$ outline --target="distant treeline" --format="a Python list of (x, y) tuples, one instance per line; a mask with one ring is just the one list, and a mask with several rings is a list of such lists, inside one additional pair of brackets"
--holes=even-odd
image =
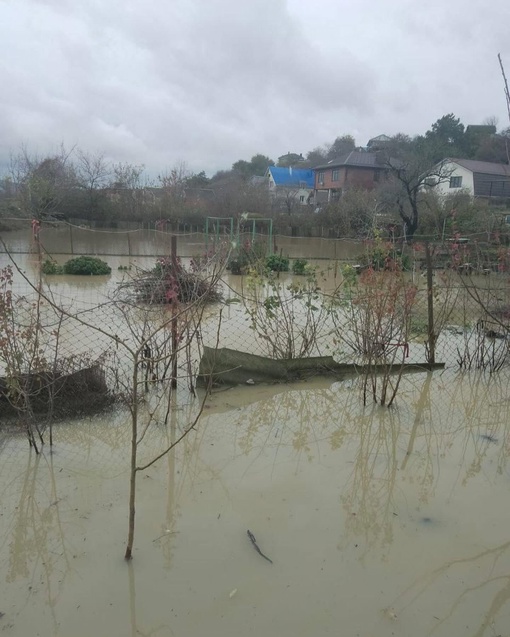
[[(209, 178), (204, 172), (192, 173), (183, 163), (156, 178), (148, 178), (143, 165), (108, 162), (102, 154), (92, 154), (79, 149), (68, 150), (63, 146), (51, 156), (41, 157), (31, 155), (25, 147), (12, 155), (9, 170), (0, 181), (0, 215), (4, 218), (11, 217), (38, 219), (79, 219), (106, 227), (114, 227), (122, 222), (143, 223), (164, 222), (182, 227), (204, 227), (206, 217), (232, 217), (236, 219), (242, 214), (273, 219), (275, 231), (289, 229), (295, 234), (315, 236), (326, 233), (335, 236), (362, 238), (373, 235), (375, 230), (410, 237), (416, 232), (440, 235), (451, 232), (505, 232), (504, 201), (499, 208), (490, 207), (487, 202), (473, 201), (461, 193), (441, 201), (421, 187), (426, 171), (446, 157), (462, 157), (507, 164), (510, 141), (510, 128), (497, 132), (495, 121), (465, 127), (452, 113), (437, 120), (425, 134), (413, 137), (399, 134), (370, 145), (370, 149), (383, 154), (388, 160), (387, 178), (374, 191), (347, 190), (340, 199), (317, 208), (312, 200), (305, 206), (288, 196), (271, 196), (266, 183), (260, 178), (274, 161), (259, 153), (248, 160), (240, 160)], [(357, 147), (352, 136), (344, 135), (305, 154), (289, 152), (278, 159), (279, 166), (313, 167), (345, 154)]]

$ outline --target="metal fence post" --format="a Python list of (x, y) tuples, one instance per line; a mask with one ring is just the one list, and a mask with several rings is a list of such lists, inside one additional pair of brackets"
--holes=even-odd
[(425, 242), (426, 263), (427, 273), (427, 292), (428, 314), (428, 361), (431, 365), (435, 363), (435, 342), (434, 319), (433, 294), (433, 281), (432, 262), (429, 242)]
[[(177, 388), (177, 375), (178, 371), (177, 356), (178, 340), (176, 299), (172, 298), (171, 303), (171, 309), (172, 315), (171, 324), (172, 346), (172, 352), (173, 360), (172, 369), (171, 388)], [(176, 281), (176, 285), (178, 285), (177, 280), (178, 265), (177, 254), (177, 237), (174, 233), (171, 237), (171, 253), (172, 269), (173, 275)]]

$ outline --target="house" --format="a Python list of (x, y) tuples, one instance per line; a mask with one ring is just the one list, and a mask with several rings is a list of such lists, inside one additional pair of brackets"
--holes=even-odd
[(325, 201), (338, 200), (347, 189), (358, 188), (368, 190), (373, 189), (387, 172), (388, 168), (383, 154), (358, 150), (354, 150), (339, 158), (330, 161), (326, 164), (320, 165), (314, 168), (314, 199), (317, 204)]
[(307, 205), (313, 192), (314, 184), (314, 174), (312, 169), (301, 169), (290, 166), (286, 167), (269, 166), (266, 171), (265, 177), (267, 182), (270, 194), (275, 199), (294, 204)]
[(435, 192), (442, 196), (453, 194), (462, 190), (473, 197), (500, 198), (510, 198), (510, 165), (475, 160), (447, 158), (441, 162), (441, 171), (448, 177), (443, 181), (432, 178), (426, 182), (427, 186), (434, 188)]
[(380, 135), (370, 139), (367, 143), (367, 151), (374, 151), (384, 149), (392, 141), (390, 137), (384, 134)]
[(305, 161), (302, 154), (292, 153), (290, 151), (285, 155), (281, 155), (278, 159), (277, 165), (282, 167), (295, 166)]

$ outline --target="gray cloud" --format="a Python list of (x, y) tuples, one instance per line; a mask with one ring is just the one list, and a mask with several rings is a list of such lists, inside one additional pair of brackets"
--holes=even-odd
[(496, 113), (504, 125), (505, 107), (496, 53), (500, 50), (510, 69), (510, 50), (505, 31), (510, 15), (506, 0), (494, 0), (488, 12), (480, 0), (470, 2), (429, 0), (423, 7), (411, 0), (327, 0), (319, 4), (295, 0), (183, 0), (139, 2), (67, 0), (7, 0), (0, 4), (0, 81), (4, 91), (0, 106), (0, 159), (24, 142), (35, 151), (46, 153), (61, 142), (104, 152), (113, 160), (145, 164), (154, 173), (185, 160), (191, 169), (212, 172), (261, 151), (274, 157), (289, 150), (303, 152), (345, 133), (355, 134), (361, 144), (379, 132), (423, 132), (438, 117), (453, 110), (466, 124)]

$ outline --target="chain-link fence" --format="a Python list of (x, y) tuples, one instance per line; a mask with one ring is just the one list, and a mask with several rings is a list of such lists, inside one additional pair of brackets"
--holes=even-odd
[(427, 246), (428, 259), (416, 252), (407, 269), (395, 268), (394, 260), (379, 268), (361, 255), (358, 263), (333, 261), (311, 265), (307, 272), (297, 275), (287, 272), (274, 272), (261, 276), (256, 271), (241, 277), (230, 275), (223, 281), (226, 302), (220, 317), (214, 313), (203, 327), (204, 343), (211, 347), (215, 341), (219, 346), (274, 359), (330, 356), (339, 361), (362, 364), (366, 359), (417, 364), (441, 363), (450, 368), (496, 370), (506, 363), (508, 351), (508, 330), (510, 315), (510, 291), (506, 268), (497, 264), (488, 269), (483, 262), (475, 268), (464, 262), (457, 266), (451, 246), (445, 246), (442, 255), (449, 254), (450, 261), (433, 257), (431, 248)]
[[(41, 264), (50, 252), (36, 228), (26, 251), (10, 252), (16, 241), (5, 242), (5, 263), (11, 259), (12, 275), (3, 281), (2, 332), (0, 386), (5, 402), (13, 406), (12, 396), (19, 390), (12, 379), (23, 383), (25, 399), (15, 409), (27, 409), (27, 395), (36, 411), (48, 403), (63, 410), (67, 402), (83, 410), (87, 405), (100, 407), (107, 396), (130, 400), (134, 381), (142, 393), (165, 381), (177, 389), (194, 391), (196, 378), (232, 383), (289, 380), (323, 374), (347, 375), (369, 369), (371, 374), (388, 373), (410, 366), (497, 370), (507, 363), (510, 304), (507, 270), (507, 249), (490, 244), (467, 246), (461, 242), (399, 248), (379, 243), (358, 246), (357, 257), (312, 259), (301, 256), (289, 257), (253, 235), (219, 239), (213, 244), (197, 244), (194, 258), (189, 256), (189, 242), (164, 234), (165, 258), (148, 258), (145, 270), (140, 264), (125, 265), (108, 277), (65, 277), (41, 275)], [(201, 284), (209, 297), (179, 298), (183, 283), (174, 276), (177, 270), (191, 278), (192, 287)], [(146, 293), (156, 285), (159, 295), (155, 303)], [(302, 241), (293, 253), (304, 254), (307, 246)], [(82, 252), (91, 253), (90, 244)]]

